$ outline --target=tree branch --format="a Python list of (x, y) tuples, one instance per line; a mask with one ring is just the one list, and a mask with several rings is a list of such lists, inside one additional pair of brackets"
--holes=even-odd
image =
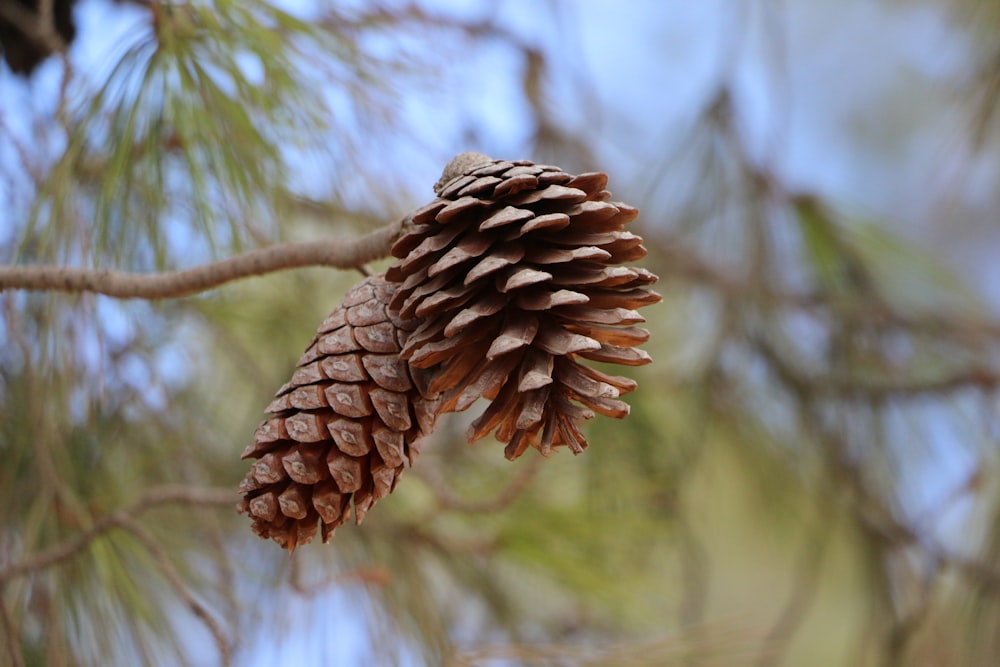
[(122, 299), (137, 298), (150, 300), (178, 298), (206, 291), (235, 280), (295, 268), (311, 266), (325, 266), (344, 269), (360, 267), (367, 262), (387, 256), (391, 246), (409, 221), (408, 217), (355, 239), (335, 239), (284, 244), (256, 250), (220, 261), (184, 270), (150, 274), (140, 274), (109, 270), (95, 270), (73, 267), (44, 265), (34, 266), (0, 266), (0, 292), (11, 289), (82, 293), (89, 292)]
[(758, 297), (784, 307), (816, 312), (829, 311), (835, 316), (849, 320), (860, 320), (924, 333), (975, 338), (1000, 339), (1000, 323), (983, 317), (969, 314), (924, 312), (918, 313), (906, 313), (879, 299), (872, 298), (859, 301), (840, 300), (833, 295), (820, 291), (803, 292), (755, 283), (739, 275), (729, 273), (696, 254), (691, 248), (679, 243), (660, 240), (650, 236), (646, 240), (646, 245), (655, 245), (662, 265), (670, 268), (661, 271), (661, 280), (679, 280), (694, 286), (707, 288), (734, 300)]
[(822, 568), (822, 561), (827, 552), (827, 545), (830, 533), (827, 529), (806, 534), (799, 557), (789, 577), (793, 579), (792, 586), (781, 611), (763, 640), (757, 667), (764, 667), (781, 664), (796, 633), (805, 619), (810, 606), (814, 604)]
[[(802, 411), (817, 428), (816, 435), (828, 457), (828, 464), (836, 477), (843, 481), (847, 491), (844, 495), (861, 530), (874, 539), (876, 544), (899, 551), (917, 544), (930, 559), (953, 569), (957, 574), (979, 586), (984, 593), (1000, 591), (1000, 570), (981, 560), (955, 552), (939, 542), (928, 528), (923, 528), (899, 517), (877, 497), (863, 477), (860, 464), (849, 454), (840, 434), (823, 425), (821, 416), (815, 405), (818, 385), (796, 382), (796, 378), (779, 372), (778, 380), (796, 395), (796, 401)], [(765, 345), (761, 348), (764, 354), (774, 353)], [(962, 486), (976, 483), (973, 479)]]
[(156, 487), (151, 489), (132, 504), (121, 510), (101, 516), (90, 528), (41, 552), (29, 555), (0, 569), (0, 587), (13, 580), (61, 563), (88, 547), (91, 542), (112, 529), (127, 526), (137, 517), (153, 507), (172, 504), (200, 506), (235, 505), (237, 498), (234, 491), (226, 489), (189, 487), (181, 485)]
[(751, 339), (754, 345), (782, 383), (800, 393), (806, 393), (820, 397), (828, 396), (868, 400), (886, 398), (920, 398), (947, 394), (970, 388), (986, 391), (993, 391), (1000, 387), (1000, 373), (988, 368), (963, 368), (942, 372), (936, 377), (907, 376), (901, 373), (899, 378), (891, 375), (869, 377), (835, 370), (819, 373), (803, 370), (761, 337), (756, 336)]
[(505, 488), (492, 498), (473, 500), (463, 498), (450, 487), (441, 473), (430, 465), (414, 470), (415, 474), (423, 479), (434, 494), (439, 509), (476, 514), (499, 512), (512, 504), (528, 486), (540, 470), (543, 458), (539, 456), (530, 459), (513, 478)]
[(389, 568), (380, 566), (363, 566), (347, 572), (336, 572), (325, 576), (321, 579), (306, 582), (302, 573), (303, 568), (301, 559), (291, 558), (289, 562), (289, 583), (295, 592), (306, 597), (316, 596), (329, 587), (335, 585), (344, 585), (353, 583), (368, 584), (376, 586), (385, 586), (392, 580), (393, 574)]
[(36, 14), (16, 3), (6, 2), (0, 3), (0, 16), (14, 26), (29, 39), (44, 47), (51, 53), (58, 53), (66, 51), (66, 44), (56, 30), (53, 13), (53, 0), (42, 0)]
[(165, 549), (145, 527), (130, 517), (121, 522), (121, 527), (134, 535), (143, 545), (151, 555), (170, 585), (186, 606), (207, 628), (215, 641), (220, 654), (221, 664), (227, 667), (231, 664), (231, 647), (221, 626), (208, 609), (197, 600), (188, 588), (180, 574), (171, 562)]
[(25, 664), (22, 652), (19, 648), (20, 641), (13, 617), (8, 608), (4, 599), (0, 596), (0, 625), (2, 625), (7, 646), (7, 652), (11, 667), (24, 667)]

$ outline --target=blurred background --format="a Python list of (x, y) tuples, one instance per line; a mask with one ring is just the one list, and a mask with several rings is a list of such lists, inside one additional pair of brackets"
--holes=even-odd
[(398, 488), (357, 527), (289, 555), (252, 534), (235, 509), (243, 446), (320, 322), (360, 274), (311, 268), (246, 280), (201, 295), (157, 302), (17, 291), (0, 293), (0, 665), (447, 665), (453, 667), (571, 665), (797, 666), (994, 665), (1000, 655), (1000, 225), (1000, 117), (1000, 4), (989, 0), (417, 1), (0, 1), (0, 263), (69, 265), (145, 272), (187, 267), (278, 242), (361, 235), (428, 201), (444, 164), (463, 149), (609, 174), (613, 196), (642, 209), (632, 231), (643, 234), (664, 303), (645, 309), (654, 364), (637, 369), (629, 419), (591, 421), (587, 452), (505, 461), (498, 443), (464, 444), (465, 414), (446, 417)]

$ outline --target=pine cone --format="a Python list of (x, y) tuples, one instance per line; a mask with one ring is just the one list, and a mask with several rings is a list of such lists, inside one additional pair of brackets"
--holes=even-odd
[(427, 389), (424, 370), (411, 370), (398, 354), (409, 333), (420, 320), (403, 321), (386, 310), (394, 288), (380, 277), (371, 277), (352, 288), (321, 326), (298, 363), (298, 368), (265, 411), (271, 414), (256, 430), (253, 443), (246, 448), (242, 458), (257, 458), (239, 489), (244, 496), (238, 510), (251, 514), (254, 531), (263, 538), (271, 538), (289, 551), (312, 540), (321, 524), (323, 542), (328, 541), (337, 527), (349, 519), (352, 498), (356, 523), (360, 524), (373, 504), (393, 491), (406, 463), (412, 464), (419, 451), (420, 439), (432, 430), (437, 412), (437, 400)]
[(435, 188), (438, 198), (412, 215), (413, 229), (394, 244), (392, 254), (400, 260), (388, 269), (385, 279), (398, 284), (389, 307), (402, 321), (421, 320), (402, 347), (401, 357), (413, 368), (431, 371), (430, 392), (441, 392), (441, 412), (466, 410), (481, 396), (492, 401), (468, 432), (470, 442), (495, 432), (510, 460), (519, 457), (530, 445), (547, 454), (553, 446), (566, 445), (577, 454), (588, 445), (578, 426), (596, 412), (620, 419), (628, 414), (630, 406), (616, 399), (637, 386), (631, 379), (606, 374), (581, 362), (586, 360), (630, 365), (648, 364), (650, 356), (633, 347), (648, 340), (648, 331), (631, 325), (645, 321), (634, 309), (660, 301), (659, 295), (645, 287), (658, 279), (645, 269), (617, 266), (646, 255), (641, 238), (622, 228), (638, 214), (636, 208), (608, 201), (607, 176), (599, 172), (572, 176), (556, 167), (498, 160), (476, 153), (463, 153), (451, 161)]

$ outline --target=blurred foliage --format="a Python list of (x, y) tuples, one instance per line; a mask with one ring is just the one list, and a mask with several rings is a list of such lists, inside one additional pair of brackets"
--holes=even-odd
[[(404, 481), (358, 528), (343, 527), (330, 545), (304, 547), (292, 557), (255, 538), (233, 508), (244, 465), (237, 459), (272, 392), (282, 384), (314, 330), (357, 275), (313, 269), (246, 281), (212, 293), (165, 303), (116, 302), (102, 297), (0, 292), (0, 665), (273, 664), (292, 656), (305, 664), (552, 665), (993, 665), (998, 651), (1000, 524), (997, 394), (1000, 332), (988, 268), (953, 260), (965, 244), (997, 248), (995, 182), (976, 204), (935, 188), (899, 199), (882, 212), (840, 199), (790, 169), (753, 120), (759, 116), (736, 61), (756, 52), (727, 25), (714, 68), (689, 116), (666, 121), (609, 98), (587, 73), (579, 4), (531, 3), (542, 38), (490, 2), (460, 14), (403, 3), (121, 2), (90, 1), (86, 10), (125, 18), (127, 27), (102, 62), (54, 57), (34, 75), (57, 83), (29, 85), (0, 70), (0, 257), (11, 263), (57, 263), (146, 271), (186, 266), (278, 240), (349, 234), (381, 223), (426, 198), (449, 154), (467, 148), (610, 173), (614, 194), (643, 209), (639, 224), (666, 299), (647, 313), (654, 364), (637, 370), (630, 418), (592, 422), (587, 453), (505, 462), (498, 447), (464, 445), (465, 414), (445, 419)], [(949, 113), (959, 184), (991, 178), (1000, 78), (996, 3), (954, 1), (932, 5), (969, 44), (963, 75), (926, 84), (967, 94)], [(797, 25), (773, 4), (749, 2), (728, 19), (768, 37)], [(908, 100), (863, 102), (870, 121), (888, 128)], [(645, 22), (665, 32), (679, 5), (665, 2)], [(859, 0), (851, 4), (889, 16), (910, 4)], [(880, 156), (887, 169), (903, 171), (907, 154)], [(633, 87), (655, 97), (664, 93), (640, 76)], [(786, 3), (789, 16), (829, 4)], [(651, 46), (639, 73), (662, 66)], [(775, 109), (788, 101), (773, 88)]]

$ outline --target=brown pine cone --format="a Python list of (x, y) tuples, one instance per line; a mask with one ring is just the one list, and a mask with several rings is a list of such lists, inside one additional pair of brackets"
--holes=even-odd
[(381, 277), (370, 277), (353, 287), (321, 326), (298, 363), (296, 371), (266, 410), (271, 416), (260, 424), (242, 457), (256, 459), (239, 489), (244, 496), (238, 509), (251, 515), (254, 532), (291, 550), (312, 540), (321, 525), (323, 542), (328, 541), (336, 528), (349, 519), (352, 500), (355, 520), (359, 525), (373, 504), (393, 491), (406, 463), (412, 464), (419, 451), (420, 439), (432, 430), (437, 412), (437, 400), (427, 389), (423, 371), (409, 368), (398, 354), (408, 334), (420, 321), (403, 321), (386, 310), (394, 288)]
[(472, 442), (494, 431), (510, 460), (519, 457), (529, 445), (547, 454), (553, 446), (565, 445), (578, 454), (588, 445), (578, 426), (596, 412), (619, 419), (629, 413), (629, 406), (617, 398), (635, 388), (635, 382), (585, 365), (586, 360), (635, 366), (650, 362), (650, 356), (634, 347), (648, 339), (648, 331), (631, 325), (645, 321), (634, 309), (660, 301), (659, 295), (645, 287), (658, 279), (645, 269), (618, 266), (646, 256), (641, 238), (623, 229), (637, 214), (637, 209), (610, 200), (605, 173), (589, 173), (573, 176), (556, 167), (492, 159), (479, 153), (462, 153), (449, 164), (435, 188), (438, 198), (412, 215), (412, 229), (395, 243), (391, 253), (400, 260), (387, 270), (386, 280), (398, 284), (389, 309), (404, 320), (421, 320), (404, 344), (401, 356), (414, 368), (424, 368), (431, 372), (430, 392), (442, 392), (441, 412), (466, 410), (481, 396), (492, 401), (467, 434)]

